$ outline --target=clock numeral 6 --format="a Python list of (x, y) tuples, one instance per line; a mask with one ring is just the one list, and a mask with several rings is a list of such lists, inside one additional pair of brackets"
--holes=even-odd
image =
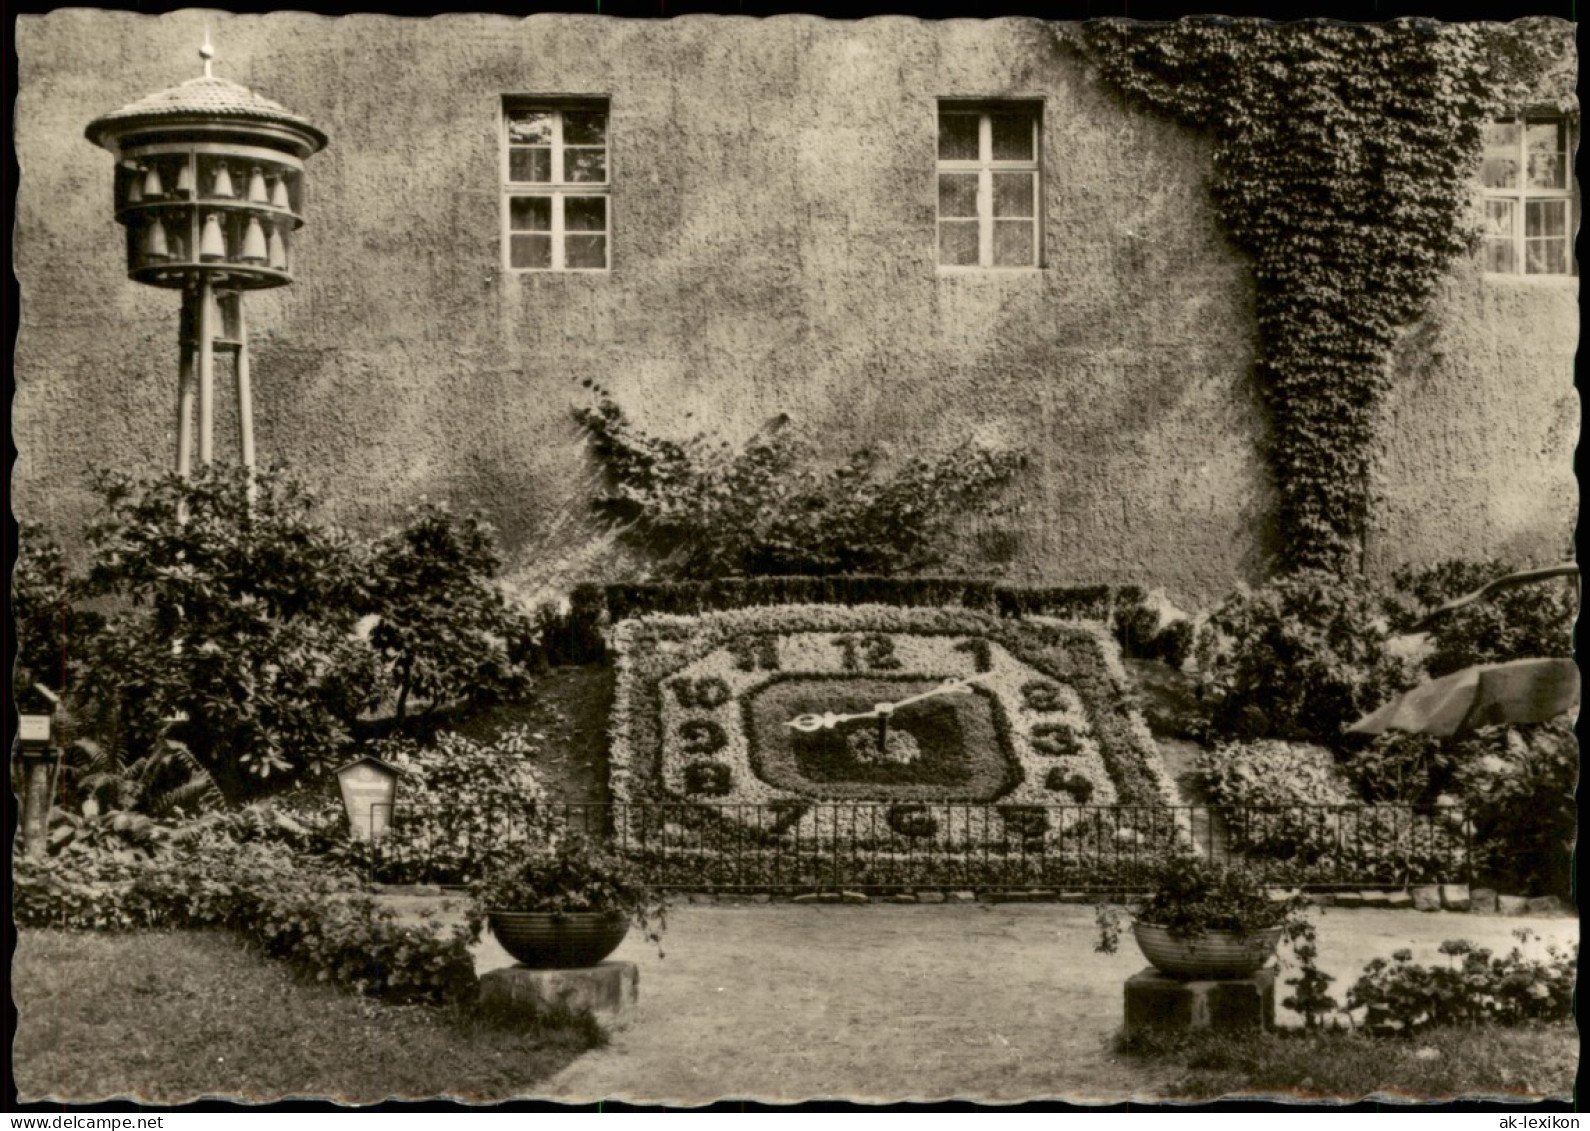
[(1059, 686), (1045, 681), (1034, 680), (1023, 684), (1020, 691), (1024, 705), (1030, 710), (1042, 712), (1058, 711), (1064, 707)]
[(985, 639), (980, 637), (972, 637), (952, 645), (954, 650), (960, 652), (968, 652), (973, 656), (975, 672), (984, 673), (991, 671), (991, 650), (989, 642)]
[(722, 727), (712, 720), (700, 719), (691, 719), (682, 723), (678, 731), (682, 750), (685, 754), (704, 756), (712, 754), (726, 746), (728, 742), (727, 737)]
[(729, 650), (735, 659), (736, 667), (742, 671), (779, 670), (780, 666), (775, 640), (771, 637), (741, 637), (731, 640), (728, 644)]
[(1076, 736), (1069, 726), (1062, 723), (1040, 723), (1032, 728), (1030, 741), (1033, 748), (1042, 754), (1054, 757), (1062, 757), (1077, 754), (1080, 748)]
[(688, 709), (700, 708), (711, 709), (721, 705), (731, 697), (731, 691), (726, 682), (718, 677), (703, 677), (695, 679), (683, 678), (674, 681), (669, 685), (674, 692), (681, 707)]
[(902, 662), (894, 655), (894, 639), (882, 634), (869, 634), (861, 636), (839, 636), (832, 638), (831, 643), (842, 650), (842, 663), (846, 670), (860, 670), (863, 665), (869, 670), (889, 670), (902, 668)]

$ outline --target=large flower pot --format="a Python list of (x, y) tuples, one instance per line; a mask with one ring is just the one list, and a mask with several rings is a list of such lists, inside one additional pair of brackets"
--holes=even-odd
[(1174, 938), (1167, 928), (1150, 924), (1134, 923), (1132, 929), (1140, 950), (1155, 968), (1175, 978), (1209, 980), (1249, 977), (1263, 967), (1273, 954), (1282, 934), (1282, 927), (1267, 928), (1244, 935), (1223, 931), (1209, 931), (1195, 938)]
[(561, 913), (488, 910), (487, 917), (492, 933), (507, 952), (526, 967), (554, 969), (591, 967), (600, 963), (620, 945), (629, 930), (629, 918), (621, 913), (573, 912)]

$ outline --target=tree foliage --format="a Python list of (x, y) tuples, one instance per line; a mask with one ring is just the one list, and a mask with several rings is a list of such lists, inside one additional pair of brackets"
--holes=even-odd
[(1369, 508), (1372, 448), (1379, 408), (1392, 380), (1387, 364), (1401, 329), (1419, 317), (1453, 259), (1471, 250), (1477, 237), (1470, 201), (1485, 120), (1554, 95), (1572, 106), (1572, 26), (1555, 20), (1526, 20), (1507, 25), (1448, 24), (1414, 18), (1362, 25), (1310, 20), (1288, 23), (1203, 17), (1159, 25), (1111, 19), (1086, 22), (1070, 38), (1126, 98), (1210, 133), (1215, 140), (1210, 195), (1233, 240), (1253, 261), (1259, 341), (1258, 375), (1273, 421), (1269, 457), (1279, 491), (1284, 565), (1344, 571), (1357, 566)]

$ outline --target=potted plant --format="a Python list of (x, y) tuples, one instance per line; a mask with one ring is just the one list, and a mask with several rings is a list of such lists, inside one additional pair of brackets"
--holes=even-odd
[(489, 872), (473, 889), (477, 919), (484, 918), (499, 943), (519, 962), (535, 968), (570, 968), (595, 966), (616, 949), (633, 925), (659, 948), (668, 906), (665, 897), (647, 885), (632, 862), (580, 836), (568, 835), (520, 863)]
[[(1271, 893), (1254, 873), (1241, 866), (1222, 866), (1188, 853), (1179, 853), (1152, 869), (1148, 893), (1131, 903), (1132, 930), (1140, 949), (1153, 966), (1172, 977), (1207, 979), (1248, 977), (1266, 964), (1283, 937), (1293, 944), (1314, 939), (1314, 927), (1304, 914), (1310, 903), (1300, 895), (1278, 896)], [(1121, 908), (1102, 904), (1098, 909), (1098, 952), (1115, 953), (1119, 941)]]

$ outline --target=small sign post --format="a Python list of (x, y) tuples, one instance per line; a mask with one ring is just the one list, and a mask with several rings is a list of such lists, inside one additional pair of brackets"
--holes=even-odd
[(365, 756), (346, 763), (335, 771), (339, 783), (351, 834), (355, 839), (376, 841), (390, 828), (399, 777), (404, 773), (397, 767), (374, 756)]
[(23, 808), (22, 826), (24, 853), (32, 858), (43, 855), (46, 848), (50, 807), (50, 774), (58, 697), (42, 685), (34, 684), (32, 688), (18, 696), (16, 704), (19, 716), (17, 749), (24, 773)]

